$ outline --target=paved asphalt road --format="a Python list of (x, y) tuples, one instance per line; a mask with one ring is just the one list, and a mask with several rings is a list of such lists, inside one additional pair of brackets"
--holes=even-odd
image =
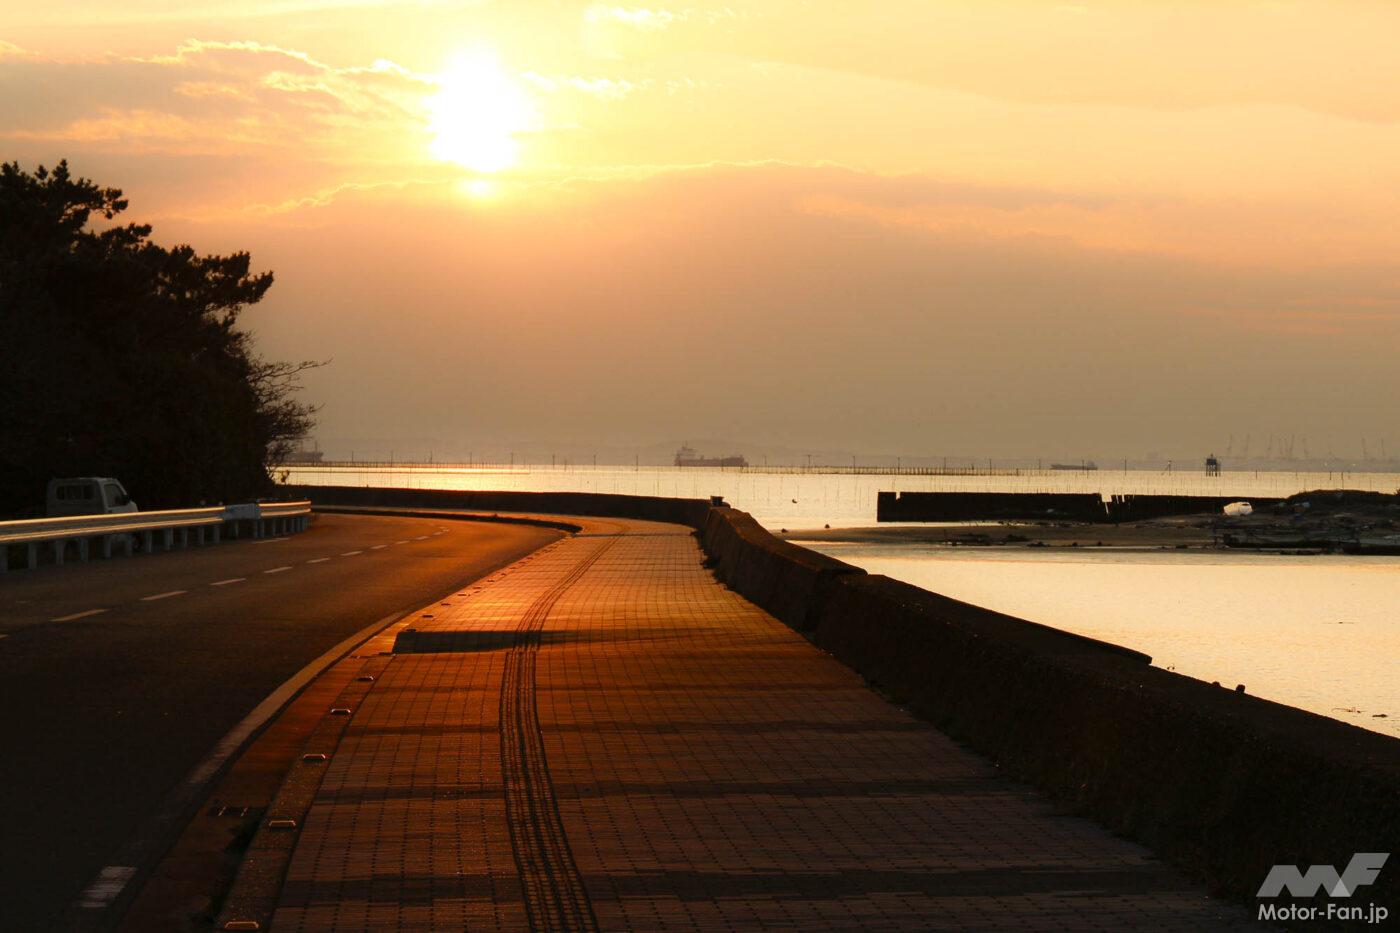
[(280, 684), (340, 641), (391, 613), (420, 606), (557, 538), (558, 532), (533, 527), (390, 517), (320, 515), (307, 532), (282, 539), (237, 542), (165, 554), (12, 572), (0, 577), (0, 930), (41, 930), (61, 913), (219, 739)]

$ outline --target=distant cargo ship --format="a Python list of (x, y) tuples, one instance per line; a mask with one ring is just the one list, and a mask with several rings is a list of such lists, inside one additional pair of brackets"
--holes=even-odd
[(1072, 471), (1093, 470), (1099, 469), (1094, 461), (1087, 461), (1079, 464), (1066, 464), (1052, 463), (1049, 467), (1053, 470), (1068, 470)]
[(742, 455), (733, 455), (722, 457), (702, 457), (693, 448), (683, 445), (675, 454), (674, 465), (678, 467), (747, 467), (748, 463)]

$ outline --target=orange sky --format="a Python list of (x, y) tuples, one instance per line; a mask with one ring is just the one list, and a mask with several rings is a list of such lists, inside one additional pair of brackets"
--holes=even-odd
[(326, 438), (428, 438), (475, 447), (522, 442), (639, 445), (699, 436), (867, 451), (1049, 456), (1220, 447), (1228, 434), (1307, 434), (1342, 452), (1394, 429), (1400, 240), (1400, 6), (1390, 2), (929, 0), (861, 4), (789, 0), (641, 7), (529, 0), (466, 3), (287, 0), (7, 4), (0, 22), (0, 156), (30, 165), (67, 157), (79, 172), (123, 188), (160, 237), (215, 251), (247, 247), (280, 283), (250, 318), (270, 355), (336, 359), (311, 380)]

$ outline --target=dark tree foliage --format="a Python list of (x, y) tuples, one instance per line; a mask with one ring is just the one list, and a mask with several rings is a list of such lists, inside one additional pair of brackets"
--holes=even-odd
[(269, 467), (310, 429), (313, 410), (294, 399), (299, 373), (314, 363), (266, 363), (255, 356), (249, 335), (236, 327), (241, 310), (261, 299), (272, 284), (272, 273), (251, 273), (248, 253), (204, 257), (186, 245), (168, 249), (151, 242), (149, 225), (104, 223), (94, 230), (89, 221), (113, 221), (128, 205), (121, 192), (71, 175), (65, 161), (53, 169), (24, 173), (16, 163), (0, 165), (0, 511), (11, 513), (42, 505), (46, 480), (53, 477), (91, 475), (119, 477), (143, 509), (231, 501), (265, 493), (270, 486)]

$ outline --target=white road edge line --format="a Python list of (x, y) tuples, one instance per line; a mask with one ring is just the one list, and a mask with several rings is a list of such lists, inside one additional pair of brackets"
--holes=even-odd
[(113, 902), (136, 872), (136, 868), (127, 866), (107, 866), (100, 870), (95, 880), (81, 893), (78, 907), (86, 909), (105, 909)]
[(188, 591), (182, 590), (176, 590), (163, 593), (142, 597), (140, 601), (153, 601), (160, 600), (184, 594)]
[(317, 558), (306, 561), (307, 564), (315, 564), (328, 561), (331, 558), (326, 557)]
[(264, 574), (274, 574), (287, 571), (293, 568), (289, 565), (285, 565), (279, 567), (263, 571)]
[(214, 582), (208, 585), (215, 587), (219, 587), (245, 581), (248, 578), (242, 577), (237, 578), (231, 578)]
[(92, 616), (109, 611), (104, 608), (99, 608), (80, 612), (54, 618), (49, 620), (50, 622), (59, 623), (72, 621)]
[(339, 556), (345, 557), (358, 555), (364, 552), (360, 550), (352, 550), (354, 551), (344, 552)]

